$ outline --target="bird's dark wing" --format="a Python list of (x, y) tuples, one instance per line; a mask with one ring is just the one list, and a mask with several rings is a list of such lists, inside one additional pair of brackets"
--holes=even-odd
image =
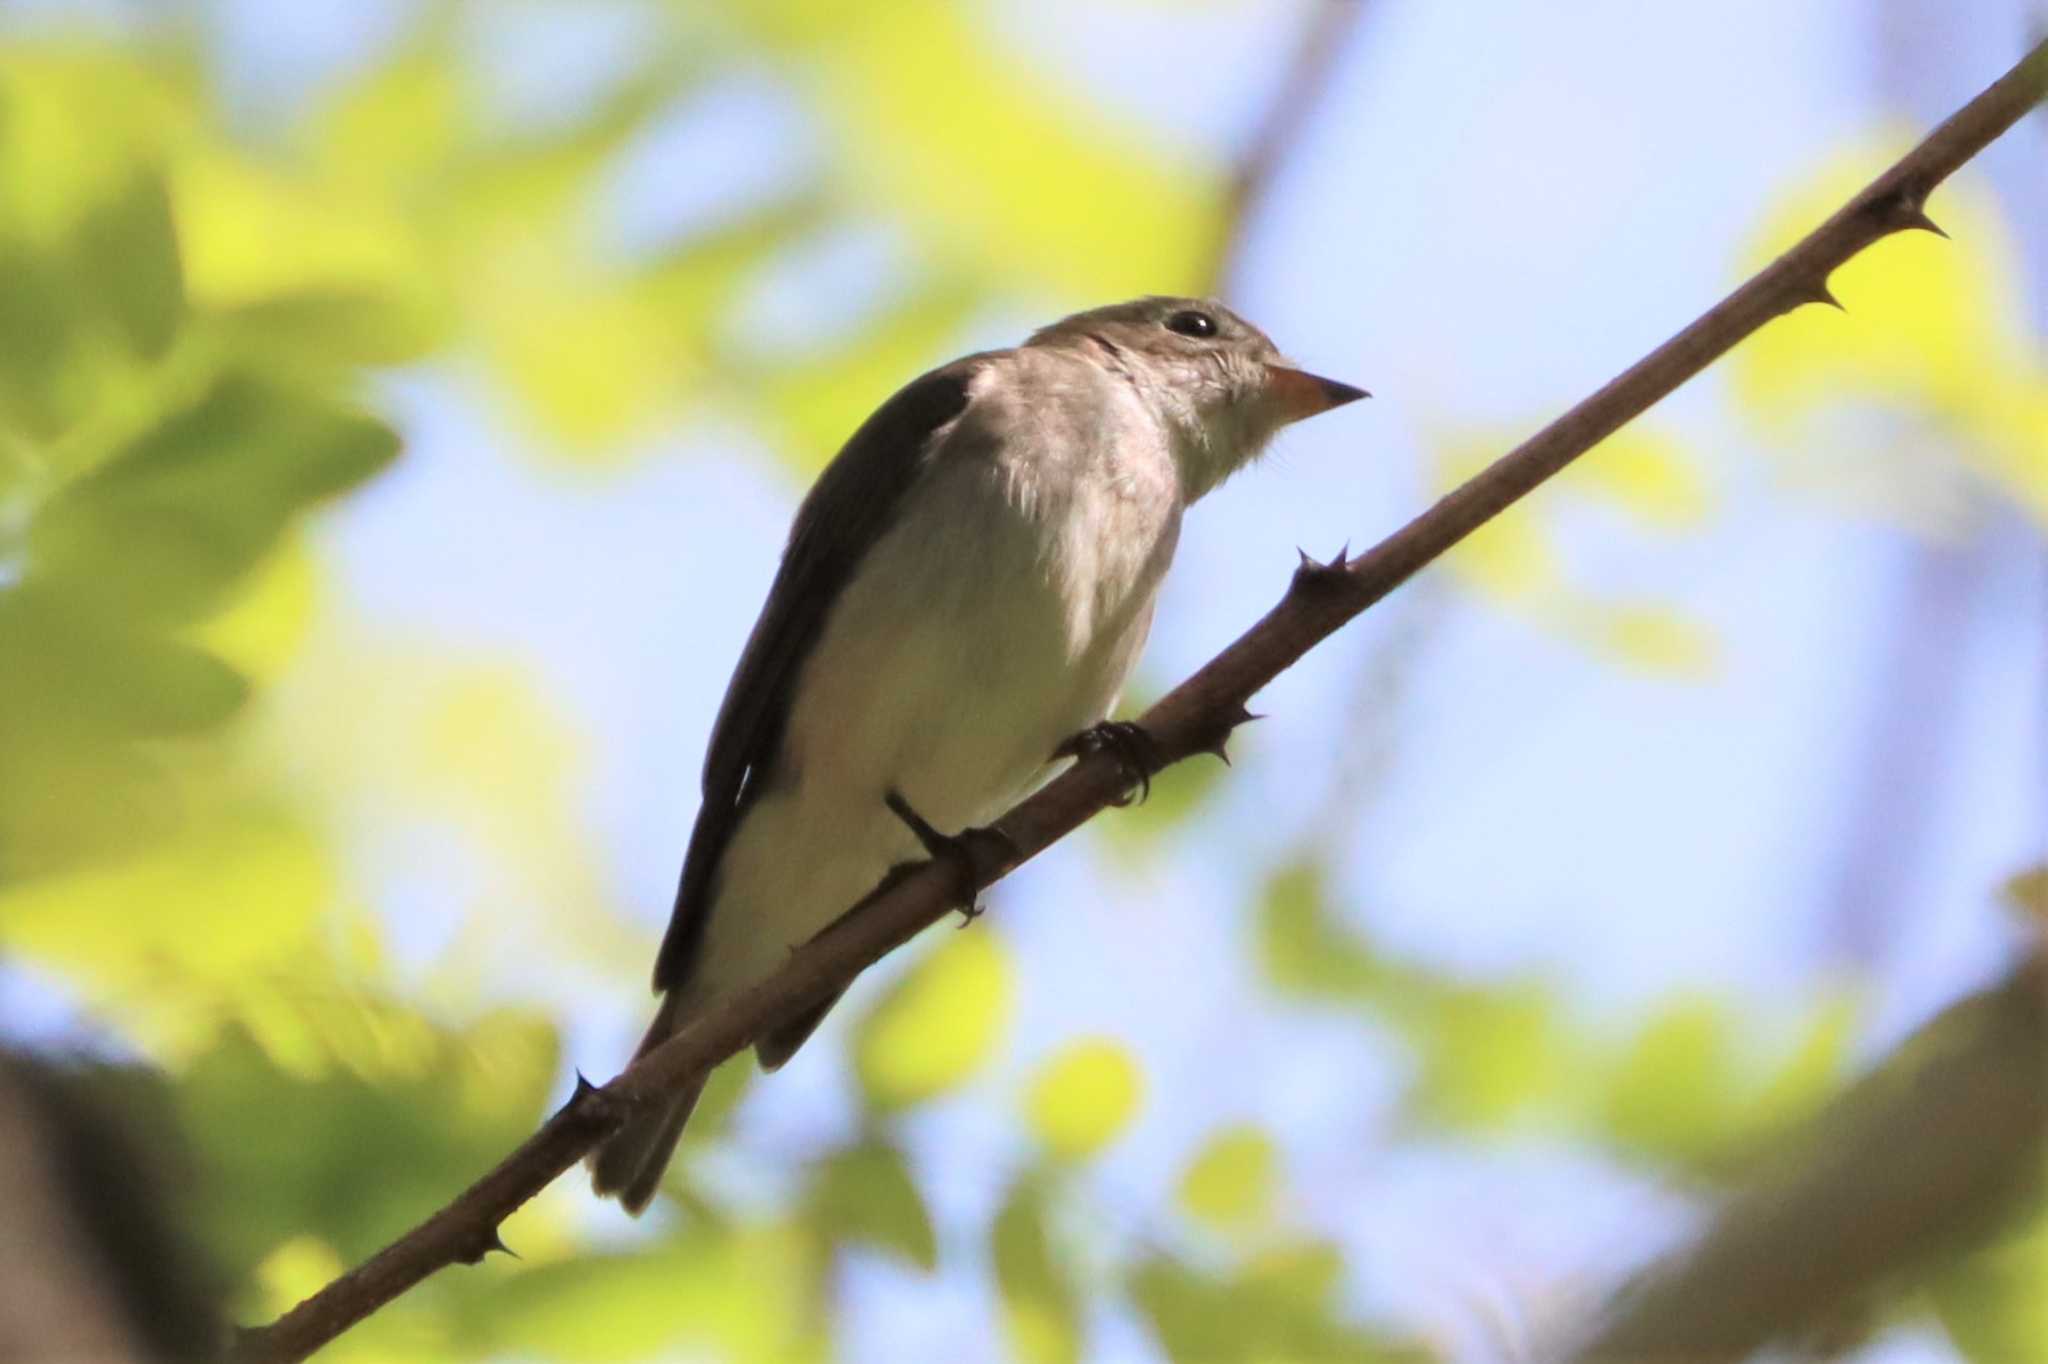
[(931, 372), (897, 392), (860, 427), (822, 474), (799, 510), (770, 595), (731, 680), (710, 740), (702, 781), (703, 802), (686, 854), (673, 915), (655, 965), (654, 988), (671, 990), (687, 976), (702, 935), (714, 872), (749, 803), (757, 797), (781, 746), (782, 732), (795, 684), (834, 603), (863, 558), (892, 522), (892, 512), (970, 401), (969, 384), (988, 356), (976, 354)]

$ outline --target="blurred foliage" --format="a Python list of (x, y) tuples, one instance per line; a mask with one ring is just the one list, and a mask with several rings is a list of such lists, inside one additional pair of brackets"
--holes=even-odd
[(1251, 1259), (1232, 1273), (1206, 1272), (1174, 1259), (1156, 1258), (1139, 1263), (1130, 1273), (1127, 1289), (1173, 1359), (1405, 1360), (1423, 1357), (1414, 1351), (1394, 1349), (1363, 1331), (1344, 1324), (1336, 1309), (1338, 1281), (1343, 1264), (1341, 1252), (1326, 1243), (1283, 1246)]
[(1227, 1232), (1261, 1222), (1271, 1213), (1279, 1178), (1277, 1154), (1271, 1139), (1255, 1127), (1241, 1126), (1216, 1134), (1184, 1171), (1179, 1188), (1179, 1203), (1191, 1218)]
[(901, 1150), (880, 1141), (839, 1150), (814, 1168), (807, 1202), (810, 1219), (831, 1231), (835, 1242), (863, 1243), (894, 1254), (929, 1273), (937, 1264), (936, 1234)]
[[(559, 1019), (538, 1001), (508, 1005), (483, 985), (494, 951), (640, 990), (650, 945), (625, 929), (578, 817), (586, 738), (516, 667), (439, 640), (396, 639), (351, 616), (304, 526), (403, 458), (382, 378), (398, 365), (480, 373), (539, 453), (597, 477), (679, 422), (738, 421), (767, 439), (794, 484), (897, 382), (1018, 301), (1197, 288), (1224, 232), (1226, 168), (1172, 152), (1050, 76), (969, 6), (934, 0), (851, 6), (807, 0), (640, 7), (641, 38), (573, 111), (522, 121), (494, 105), (471, 6), (427, 0), (388, 50), (305, 93), (270, 125), (238, 126), (191, 9), (125, 38), (4, 41), (0, 61), (0, 951), (163, 1071), (201, 1168), (202, 1233), (249, 1320), (282, 1310), (442, 1202), (526, 1135), (567, 1087)], [(1341, 1250), (1307, 1229), (1283, 1134), (1252, 1122), (1215, 1130), (1168, 1177), (1160, 1224), (1128, 1235), (1107, 1169), (1154, 1136), (1141, 1056), (1117, 1037), (1070, 1037), (1023, 1071), (1008, 1056), (1019, 987), (1009, 942), (985, 924), (932, 938), (847, 1028), (858, 1119), (765, 1193), (718, 1179), (753, 1072), (740, 1060), (714, 1075), (668, 1188), (677, 1216), (600, 1233), (579, 1188), (552, 1190), (504, 1228), (522, 1258), (435, 1276), (322, 1355), (339, 1360), (826, 1358), (836, 1351), (842, 1265), (869, 1256), (920, 1277), (987, 1275), (1010, 1352), (1024, 1361), (1080, 1360), (1109, 1312), (1137, 1319), (1175, 1360), (1412, 1357), (1362, 1325)], [(1839, 1085), (1863, 1012), (1848, 991), (1815, 1003), (1790, 1039), (1758, 1037), (1738, 1000), (1675, 998), (1617, 1035), (1575, 1016), (1553, 981), (1464, 979), (1383, 953), (1306, 853), (1275, 870), (1250, 908), (1256, 966), (1281, 998), (1387, 1028), (1411, 1066), (1399, 1130), (1486, 1139), (1561, 1130), (1662, 1178), (1717, 1186), (1750, 1147), (1815, 1110)], [(1972, 248), (1888, 242), (1836, 283), (1862, 326), (1805, 310), (1738, 354), (1737, 397), (1787, 448), (1851, 397), (1930, 450), (1939, 431), (1982, 483), (2042, 514), (2044, 465), (2018, 434), (2048, 427), (2041, 368), (2005, 313), (2017, 292), (1991, 209), (1958, 193), (1935, 210)], [(1584, 587), (1567, 567), (1559, 519), (1577, 506), (1649, 535), (1683, 534), (1714, 513), (1700, 457), (1659, 434), (1624, 433), (1451, 560), (1468, 588), (1603, 657), (1686, 681), (1714, 666), (1714, 635), (1667, 602)], [(739, 73), (771, 83), (811, 140), (771, 185), (638, 237), (614, 221), (621, 170)], [(1021, 1131), (984, 1225), (952, 1225), (928, 1198), (917, 1127), (950, 1098), (993, 1096)], [(1941, 1317), (1977, 1358), (2009, 1357), (2041, 1342), (2038, 1234), (1974, 1262), (1935, 1294)], [(824, 336), (764, 337), (761, 301), (805, 254), (863, 230), (887, 237), (903, 261)], [(359, 807), (375, 804), (464, 869), (445, 921), (386, 914), (389, 888), (362, 885)], [(1153, 799), (1109, 824), (1134, 880), (1221, 800), (1224, 766), (1200, 761), (1161, 775)], [(1446, 481), (1504, 444), (1464, 434), (1440, 442)], [(1786, 213), (1803, 225), (1840, 187), (1820, 181)], [(2038, 914), (2038, 872), (2011, 892)], [(411, 843), (377, 860), (433, 862)]]
[(855, 1069), (869, 1103), (885, 1114), (924, 1102), (958, 1086), (987, 1061), (1008, 1021), (1013, 969), (1000, 939), (992, 932), (962, 932), (922, 958), (862, 1020), (855, 1041)]
[[(1960, 176), (1937, 191), (1927, 209), (1953, 240), (1914, 230), (1886, 238), (1839, 269), (1829, 284), (1848, 312), (1807, 307), (1776, 323), (1730, 357), (1730, 376), (1742, 410), (1756, 418), (1799, 484), (1934, 533), (1959, 531), (1980, 494), (2004, 499), (2048, 522), (2048, 349), (2028, 322), (2018, 242), (1981, 183)], [(1809, 175), (1783, 198), (1739, 268), (1761, 267), (1910, 143), (1903, 133)]]
[(1080, 1358), (1082, 1346), (1081, 1293), (1069, 1264), (1070, 1256), (1054, 1249), (1047, 1227), (1049, 1182), (1043, 1173), (1027, 1173), (1013, 1187), (990, 1225), (991, 1260), (1002, 1301), (1003, 1322), (1015, 1356), (1026, 1364), (1068, 1364)]
[(1938, 1276), (1929, 1289), (1936, 1311), (1953, 1340), (1973, 1364), (1992, 1364), (2035, 1357), (2048, 1336), (2048, 1251), (2048, 1211), (2037, 1204), (2035, 1215), (2018, 1229)]
[(1095, 1038), (1071, 1043), (1042, 1066), (1028, 1093), (1026, 1115), (1032, 1129), (1048, 1152), (1063, 1159), (1078, 1160), (1097, 1154), (1117, 1138), (1136, 1115), (1141, 1095), (1141, 1076), (1136, 1063), (1127, 1050), (1111, 1039)]
[(1431, 1128), (1478, 1133), (1560, 1125), (1621, 1155), (1691, 1179), (1722, 1181), (1741, 1170), (1739, 1157), (1766, 1138), (1794, 1127), (1835, 1093), (1846, 1073), (1860, 1008), (1848, 993), (1823, 998), (1810, 1009), (1789, 1046), (1756, 1038), (1737, 1005), (1709, 998), (1674, 998), (1619, 1044), (1573, 1017), (1561, 990), (1537, 977), (1475, 984), (1382, 956), (1348, 924), (1314, 864), (1283, 868), (1269, 882), (1259, 910), (1259, 950), (1267, 975), (1284, 994), (1365, 1011), (1399, 1030), (1413, 1058), (1408, 1117)]
[[(1710, 629), (1667, 604), (1651, 599), (1610, 595), (1577, 585), (1568, 574), (1556, 520), (1573, 499), (1620, 512), (1632, 526), (1654, 534), (1676, 535), (1697, 527), (1712, 513), (1713, 499), (1690, 454), (1670, 438), (1633, 426), (1601, 442), (1523, 505), (1492, 520), (1446, 556), (1444, 564), (1461, 584), (1491, 604), (1507, 609), (1582, 647), (1625, 666), (1678, 678), (1697, 678), (1712, 671), (1718, 649)], [(1438, 441), (1437, 476), (1446, 492), (1515, 445), (1514, 437), (1498, 434), (1451, 436)]]

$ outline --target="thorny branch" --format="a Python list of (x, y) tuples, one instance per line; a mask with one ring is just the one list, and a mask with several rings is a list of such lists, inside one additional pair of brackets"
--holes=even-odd
[[(1832, 271), (1867, 246), (1896, 231), (1936, 229), (1923, 208), (1931, 190), (2048, 96), (2048, 42), (2044, 42), (1798, 244), (1641, 361), (1360, 557), (1319, 564), (1305, 559), (1280, 603), (1228, 648), (1152, 707), (1140, 720), (1167, 764), (1200, 753), (1221, 753), (1249, 698), (1328, 636), (1769, 321), (1805, 303), (1834, 301), (1826, 285)], [(443, 1266), (476, 1260), (497, 1244), (497, 1225), (620, 1125), (626, 1114), (734, 1054), (766, 1027), (849, 983), (864, 969), (949, 913), (958, 888), (949, 869), (928, 865), (881, 892), (797, 952), (772, 977), (731, 997), (601, 1088), (583, 1084), (542, 1129), (446, 1207), (273, 1323), (244, 1333), (237, 1354), (250, 1364), (300, 1360)], [(1085, 759), (997, 821), (1016, 854), (999, 858), (988, 841), (973, 844), (973, 879), (984, 888), (1117, 801), (1122, 794), (1118, 763), (1105, 754)]]

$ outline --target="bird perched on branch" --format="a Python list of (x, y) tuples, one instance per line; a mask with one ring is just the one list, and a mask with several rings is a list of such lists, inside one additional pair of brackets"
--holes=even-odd
[[(780, 568), (718, 713), (703, 772), (703, 801), (652, 980), (663, 1001), (635, 1056), (653, 1049), (726, 994), (761, 980), (907, 860), (959, 854), (958, 835), (994, 817), (1067, 758), (1107, 746), (1139, 782), (1149, 775), (1148, 742), (1135, 726), (1107, 721), (1143, 646), (1185, 508), (1258, 456), (1279, 427), (1367, 395), (1288, 364), (1261, 330), (1215, 302), (1152, 297), (1076, 314), (1037, 332), (1022, 347), (967, 356), (913, 381), (870, 416), (826, 469), (798, 511)], [(591, 1156), (594, 1187), (637, 1213), (654, 1196), (702, 1083), (635, 1117)], [(833, 1004), (826, 999), (754, 1040), (760, 1064), (772, 1071), (790, 1058)]]

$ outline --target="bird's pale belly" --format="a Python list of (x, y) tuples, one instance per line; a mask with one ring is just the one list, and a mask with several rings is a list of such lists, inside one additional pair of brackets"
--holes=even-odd
[[(830, 923), (898, 863), (923, 857), (920, 847), (883, 803), (892, 788), (943, 832), (985, 822), (1037, 783), (1061, 741), (1105, 717), (1119, 696), (1144, 639), (1178, 518), (1148, 543), (1118, 545), (1131, 566), (1098, 587), (1082, 611), (1031, 525), (1002, 505), (987, 505), (949, 525), (945, 542), (886, 536), (840, 602), (798, 685), (776, 782), (748, 813), (723, 857), (695, 991), (722, 992), (775, 968), (786, 952)], [(951, 575), (933, 575), (932, 564), (954, 565)]]

